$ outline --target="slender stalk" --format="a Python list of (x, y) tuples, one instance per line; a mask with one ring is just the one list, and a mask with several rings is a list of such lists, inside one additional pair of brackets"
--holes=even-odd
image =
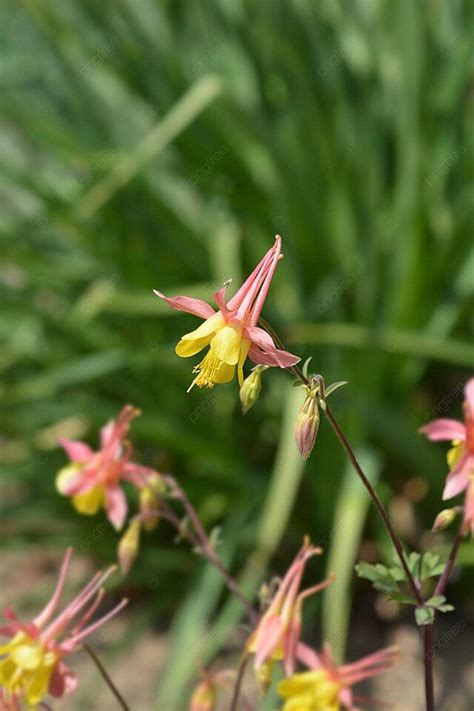
[(237, 711), (237, 706), (240, 693), (245, 672), (249, 658), (246, 654), (242, 659), (239, 668), (234, 687), (230, 706), (228, 711)]
[(367, 490), (383, 521), (388, 534), (390, 537), (395, 548), (414, 596), (420, 606), (424, 605), (424, 601), (418, 586), (408, 566), (401, 542), (393, 526), (388, 513), (374, 488), (363, 471), (350, 444), (330, 408), (326, 403), (325, 413), (327, 418), (346, 452), (353, 466)]
[(433, 623), (424, 627), (424, 670), (426, 707), (427, 711), (435, 711), (434, 685), (433, 674), (433, 661), (434, 651), (433, 647), (434, 627)]
[(119, 704), (123, 711), (130, 711), (130, 708), (110, 677), (103, 664), (94, 651), (88, 644), (83, 644), (83, 648), (91, 658), (98, 669), (101, 675)]
[(461, 524), (456, 535), (454, 542), (443, 573), (439, 579), (434, 591), (433, 595), (442, 595), (444, 592), (453, 568), (463, 536), (463, 524)]
[[(197, 513), (183, 490), (175, 479), (168, 475), (164, 478), (170, 487), (171, 495), (182, 503), (187, 515), (196, 535), (191, 538), (187, 536), (191, 541), (193, 545), (197, 546), (202, 555), (220, 572), (229, 590), (241, 603), (246, 610), (253, 624), (257, 622), (260, 617), (250, 602), (242, 592), (238, 584), (221, 561), (206, 533)], [(176, 526), (181, 530), (179, 519), (171, 520), (175, 513), (168, 509), (165, 516)], [(183, 535), (187, 535), (185, 531)]]

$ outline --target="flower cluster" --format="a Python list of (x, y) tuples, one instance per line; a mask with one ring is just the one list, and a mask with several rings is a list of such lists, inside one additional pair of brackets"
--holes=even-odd
[(0, 634), (9, 638), (7, 643), (0, 646), (0, 682), (2, 689), (1, 708), (18, 709), (23, 700), (31, 707), (36, 707), (48, 693), (57, 699), (75, 690), (78, 678), (62, 660), (82, 647), (85, 639), (119, 612), (128, 603), (125, 598), (109, 612), (95, 621), (91, 621), (104, 597), (103, 584), (114, 570), (114, 565), (103, 573), (97, 573), (78, 595), (72, 600), (62, 612), (54, 617), (59, 604), (72, 554), (72, 549), (68, 548), (60, 572), (56, 588), (50, 600), (45, 607), (32, 621), (24, 623), (19, 620), (10, 606), (4, 612), (7, 623), (0, 628)]
[[(126, 440), (132, 420), (141, 413), (129, 404), (100, 430), (100, 446), (96, 452), (84, 442), (59, 439), (71, 462), (57, 474), (56, 485), (60, 494), (70, 497), (75, 510), (90, 517), (103, 508), (114, 529), (121, 531), (127, 522), (128, 506), (123, 484), (131, 484), (138, 493), (138, 513), (130, 518), (118, 545), (118, 557), (122, 571), (126, 574), (137, 556), (142, 530), (153, 531), (161, 517), (171, 522), (184, 537), (221, 572), (229, 588), (248, 611), (254, 627), (244, 647), (244, 663), (239, 674), (227, 670), (203, 672), (190, 700), (190, 711), (214, 711), (217, 701), (217, 690), (236, 678), (234, 709), (247, 657), (254, 656), (254, 673), (263, 691), (271, 684), (276, 666), (281, 665), (282, 678), (277, 687), (283, 704), (280, 711), (359, 711), (356, 706), (362, 699), (354, 693), (352, 686), (394, 667), (399, 651), (390, 646), (353, 663), (337, 665), (327, 644), (318, 653), (302, 640), (303, 601), (334, 583), (335, 575), (302, 590), (302, 583), (308, 561), (323, 552), (307, 538), (284, 576), (267, 596), (259, 615), (223, 565), (192, 504), (174, 478), (132, 461), (132, 445)], [(277, 234), (275, 242), (233, 297), (227, 298), (228, 281), (214, 296), (217, 310), (202, 300), (185, 296), (165, 297), (159, 290), (154, 292), (174, 309), (201, 317), (204, 323), (180, 339), (175, 352), (184, 359), (208, 349), (193, 371), (194, 377), (189, 390), (232, 381), (237, 370), (242, 409), (245, 414), (259, 398), (263, 372), (274, 366), (292, 371), (306, 395), (296, 422), (295, 439), (301, 456), (306, 460), (314, 449), (322, 410), (349, 454), (350, 448), (325, 399), (345, 382), (335, 382), (326, 389), (322, 375), (307, 376), (308, 361), (301, 371), (298, 357), (287, 351), (269, 325), (262, 329), (260, 315), (281, 254), (281, 237)], [(118, 613), (128, 601), (124, 599), (99, 619), (93, 619), (104, 597), (103, 584), (116, 567), (96, 575), (61, 613), (57, 613), (72, 554), (72, 548), (67, 549), (56, 588), (45, 608), (31, 622), (21, 622), (10, 606), (3, 612), (7, 622), (0, 629), (7, 642), (0, 646), (0, 710), (19, 711), (23, 703), (35, 709), (48, 694), (59, 699), (74, 690), (78, 679), (63, 660), (82, 647), (85, 638)], [(430, 599), (422, 597), (422, 584), (427, 577), (440, 574), (436, 560), (419, 562), (419, 577), (414, 579), (412, 569), (422, 555), (413, 553), (405, 559), (402, 546), (391, 528), (388, 515), (382, 516), (399, 555), (403, 568), (377, 566), (376, 584), (402, 602), (415, 605), (418, 624), (433, 624), (435, 612), (452, 610), (442, 594), (454, 560), (461, 534), (474, 534), (474, 377), (465, 385), (464, 422), (444, 418), (433, 421), (419, 430), (432, 441), (452, 440), (448, 456), (449, 471), (442, 498), (446, 500), (465, 492), (464, 507), (457, 506), (439, 513), (433, 529), (445, 528), (462, 510), (463, 523), (449, 563), (441, 566), (441, 584)], [(187, 517), (182, 521), (167, 501), (179, 502)], [(412, 583), (412, 597), (399, 591), (398, 582)], [(243, 369), (248, 356), (256, 366), (245, 379)], [(384, 508), (368, 482), (369, 492), (383, 515)], [(357, 465), (361, 480), (366, 479)]]
[[(356, 711), (351, 687), (358, 682), (389, 669), (395, 664), (398, 654), (395, 648), (386, 649), (354, 663), (337, 667), (332, 659), (327, 645), (319, 655), (301, 640), (303, 600), (327, 588), (334, 580), (333, 574), (326, 580), (300, 592), (301, 583), (307, 561), (312, 557), (323, 552), (305, 539), (304, 544), (279, 585), (275, 594), (247, 642), (246, 651), (255, 655), (254, 667), (257, 679), (264, 689), (271, 683), (275, 663), (280, 661), (286, 678), (279, 683), (278, 692), (285, 701), (282, 711), (338, 711), (341, 703), (349, 711)], [(312, 671), (294, 673), (298, 661)]]

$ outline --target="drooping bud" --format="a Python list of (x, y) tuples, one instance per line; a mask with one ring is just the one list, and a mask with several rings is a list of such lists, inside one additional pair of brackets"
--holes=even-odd
[(316, 389), (311, 389), (307, 388), (307, 396), (298, 415), (295, 428), (295, 437), (297, 445), (301, 455), (304, 460), (308, 459), (314, 447), (319, 427), (320, 418), (316, 395)]
[(450, 526), (456, 518), (464, 510), (459, 506), (452, 507), (454, 508), (445, 509), (438, 513), (436, 517), (431, 530), (434, 532), (438, 532), (443, 530)]
[(141, 488), (140, 493), (140, 510), (143, 526), (146, 531), (154, 530), (158, 524), (159, 518), (159, 509), (160, 501), (166, 487), (158, 473), (155, 473), (148, 477), (146, 485)]
[(205, 679), (198, 684), (191, 697), (189, 711), (215, 711), (216, 696), (215, 685), (211, 679)]
[(261, 389), (261, 375), (263, 371), (267, 369), (267, 366), (257, 365), (251, 372), (249, 376), (245, 379), (240, 389), (240, 398), (243, 414), (246, 414), (258, 399)]
[(139, 518), (134, 518), (131, 521), (126, 531), (120, 540), (118, 548), (118, 557), (122, 573), (126, 575), (132, 566), (138, 553), (139, 547), (141, 523)]

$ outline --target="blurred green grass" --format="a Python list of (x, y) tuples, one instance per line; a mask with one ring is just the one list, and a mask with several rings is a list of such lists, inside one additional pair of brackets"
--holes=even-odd
[[(418, 506), (417, 530), (426, 531), (438, 509), (444, 470), (443, 453), (420, 440), (415, 430), (451, 392), (445, 412), (459, 413), (459, 384), (472, 373), (474, 320), (473, 167), (473, 4), (468, 2), (369, 2), (177, 1), (9, 0), (2, 5), (0, 123), (1, 354), (2, 522), (5, 546), (16, 547), (28, 542), (81, 546), (101, 519), (80, 519), (54, 491), (54, 473), (65, 460), (54, 444), (58, 427), (94, 442), (98, 427), (128, 401), (145, 413), (132, 427), (138, 451), (145, 463), (172, 470), (186, 487), (208, 527), (223, 525), (223, 534), (240, 531), (230, 554), (235, 571), (245, 568), (250, 587), (260, 580), (276, 549), (274, 569), (283, 570), (306, 531), (317, 541), (329, 541), (344, 475), (343, 457), (329, 429), (323, 423), (316, 451), (303, 472), (284, 422), (294, 408), (284, 373), (267, 373), (260, 402), (245, 419), (240, 416), (236, 386), (185, 394), (191, 377), (189, 363), (174, 357), (173, 344), (194, 322), (169, 310), (152, 295), (152, 288), (210, 298), (214, 289), (231, 276), (236, 284), (271, 244), (274, 232), (283, 234), (285, 257), (274, 280), (264, 314), (302, 357), (310, 356), (328, 381), (346, 379), (351, 385), (335, 397), (335, 406), (354, 443), (378, 461), (385, 495), (406, 497), (406, 482), (420, 476), (428, 480), (428, 494)], [(147, 599), (151, 620), (162, 625), (177, 608), (177, 593), (187, 592), (195, 631), (185, 626), (187, 643), (213, 616), (222, 589), (196, 558), (173, 546), (173, 536), (164, 526), (148, 542), (127, 584)], [(114, 555), (115, 536), (101, 535), (90, 552), (103, 561)], [(169, 676), (164, 686), (170, 706), (182, 691)], [(367, 537), (382, 535), (371, 513)], [(152, 592), (158, 569), (161, 594)], [(260, 548), (248, 562), (256, 539)]]

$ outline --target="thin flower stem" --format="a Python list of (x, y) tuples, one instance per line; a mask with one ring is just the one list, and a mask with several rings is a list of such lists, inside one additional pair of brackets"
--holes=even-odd
[(325, 413), (327, 418), (346, 452), (353, 466), (367, 490), (382, 519), (398, 555), (409, 585), (419, 605), (423, 606), (424, 602), (423, 598), (416, 582), (408, 566), (401, 542), (393, 526), (388, 513), (374, 488), (365, 474), (352, 448), (328, 404), (326, 403)]
[(433, 661), (434, 651), (433, 647), (434, 627), (432, 623), (424, 627), (424, 666), (425, 688), (426, 711), (435, 711), (434, 685), (433, 672)]
[(443, 573), (439, 579), (434, 591), (433, 595), (442, 595), (444, 592), (453, 568), (459, 550), (463, 535), (463, 524), (461, 524), (456, 535), (454, 542)]
[(244, 655), (239, 666), (238, 672), (234, 686), (231, 702), (229, 709), (229, 711), (237, 711), (237, 705), (247, 664), (249, 659), (248, 655)]
[[(407, 578), (408, 582), (417, 601), (420, 605), (424, 605), (424, 601), (414, 578), (408, 566), (401, 543), (391, 523), (388, 513), (374, 488), (363, 471), (350, 444), (326, 401), (324, 410), (328, 420), (348, 455), (353, 466), (366, 488), (383, 520), (386, 529), (394, 545)], [(271, 335), (273, 339), (280, 348), (285, 349), (285, 347), (278, 335), (266, 321), (260, 318), (261, 325)], [(287, 369), (292, 371), (304, 385), (309, 386), (310, 382), (305, 376), (302, 371), (298, 366)], [(324, 390), (324, 380), (322, 376), (318, 376), (321, 390)]]
[(87, 644), (83, 644), (83, 648), (91, 658), (94, 663), (97, 667), (104, 680), (119, 704), (123, 711), (130, 711), (130, 708), (110, 677), (103, 664), (91, 647)]
[[(257, 622), (260, 617), (250, 602), (242, 592), (238, 584), (221, 561), (208, 537), (196, 511), (187, 497), (184, 491), (173, 477), (167, 475), (164, 480), (169, 484), (171, 495), (182, 503), (187, 515), (196, 535), (195, 539), (190, 541), (196, 546), (197, 538), (197, 546), (202, 555), (218, 570), (224, 579), (229, 590), (241, 603), (246, 610), (253, 624)], [(169, 514), (171, 510), (169, 508), (168, 513), (168, 520), (172, 520)], [(178, 518), (178, 530), (180, 530), (180, 524)]]

